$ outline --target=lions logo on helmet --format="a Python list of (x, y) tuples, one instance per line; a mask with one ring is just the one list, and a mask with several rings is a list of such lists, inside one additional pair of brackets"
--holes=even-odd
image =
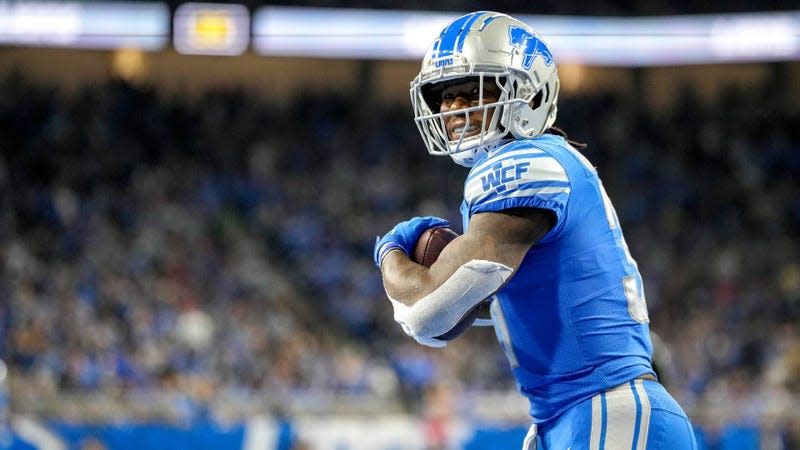
[(546, 65), (549, 66), (554, 62), (552, 55), (545, 45), (533, 34), (522, 28), (521, 27), (509, 27), (510, 44), (514, 46), (523, 49), (524, 56), (522, 66), (526, 69), (531, 69), (534, 60), (538, 56), (542, 56)]
[[(468, 14), (456, 19), (447, 26), (434, 41), (424, 57), (421, 70), (411, 83), (411, 98), (417, 127), (429, 152), (435, 155), (449, 155), (459, 164), (470, 167), (484, 154), (500, 145), (507, 139), (536, 137), (549, 128), (556, 119), (559, 82), (554, 58), (546, 45), (527, 24), (502, 13), (482, 11)], [(477, 105), (454, 111), (442, 111), (437, 95), (447, 86), (477, 79), (481, 86), (491, 82), (500, 90), (498, 101), (484, 102), (482, 97)], [(469, 115), (483, 111), (484, 121), (479, 132), (454, 139), (445, 127), (445, 119), (460, 114), (469, 124)]]

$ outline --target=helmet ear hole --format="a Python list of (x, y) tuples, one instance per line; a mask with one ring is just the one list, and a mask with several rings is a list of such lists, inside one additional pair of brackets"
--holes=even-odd
[[(542, 99), (544, 95), (544, 90), (540, 90), (540, 91), (536, 93), (536, 94), (531, 101), (530, 104), (531, 109), (537, 109), (541, 104), (542, 106)], [(546, 103), (546, 98), (545, 101)]]

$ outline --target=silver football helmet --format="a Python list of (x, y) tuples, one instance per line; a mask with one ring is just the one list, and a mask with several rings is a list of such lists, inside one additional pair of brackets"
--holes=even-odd
[[(423, 60), (421, 70), (411, 83), (410, 93), (417, 127), (429, 152), (435, 155), (449, 155), (460, 165), (471, 167), (480, 156), (498, 146), (507, 138), (528, 138), (540, 135), (552, 125), (556, 119), (559, 84), (555, 61), (548, 48), (529, 25), (502, 13), (482, 11), (468, 14), (455, 20), (444, 29), (428, 50)], [(468, 81), (479, 81), (478, 101), (468, 107), (451, 111), (441, 109), (441, 92), (448, 87)], [(500, 90), (497, 101), (484, 102), (484, 87), (493, 84)], [(448, 130), (446, 124), (448, 118), (461, 115), (466, 126)], [(480, 130), (470, 124), (470, 115), (474, 118), (476, 113), (483, 114)]]

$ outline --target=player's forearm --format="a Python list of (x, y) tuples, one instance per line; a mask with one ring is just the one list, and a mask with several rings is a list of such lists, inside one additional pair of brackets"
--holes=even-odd
[(391, 298), (407, 305), (412, 305), (418, 300), (431, 292), (437, 287), (430, 275), (428, 268), (414, 262), (401, 251), (395, 251), (387, 255), (382, 262), (381, 268), (385, 290)]
[[(510, 267), (491, 261), (475, 259), (463, 264), (442, 283), (435, 283), (434, 264), (430, 270), (413, 263), (401, 252), (395, 252), (384, 260), (384, 280), (387, 292), (393, 301), (394, 319), (403, 326), (404, 331), (413, 336), (425, 338), (437, 338), (451, 331), (480, 304), (500, 288), (508, 279), (513, 271)], [(420, 293), (432, 286), (436, 286), (432, 291), (420, 297)], [(395, 298), (396, 294), (404, 297)], [(392, 260), (387, 259), (392, 255)]]
[(487, 239), (481, 234), (472, 233), (474, 235), (464, 235), (455, 239), (446, 246), (436, 261), (428, 268), (414, 262), (404, 253), (400, 251), (392, 252), (385, 257), (381, 266), (385, 290), (390, 297), (407, 305), (411, 305), (440, 288), (459, 268), (470, 261), (478, 259), (497, 260), (493, 239)]

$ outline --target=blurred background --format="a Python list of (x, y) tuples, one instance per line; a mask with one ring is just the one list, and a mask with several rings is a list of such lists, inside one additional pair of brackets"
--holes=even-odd
[(439, 351), (418, 346), (395, 325), (371, 256), (375, 236), (408, 216), (434, 214), (459, 224), (464, 168), (426, 153), (412, 119), (408, 88), (426, 48), (446, 23), (465, 12), (484, 8), (510, 13), (531, 24), (546, 39), (558, 63), (562, 86), (557, 124), (588, 147), (583, 153), (597, 165), (643, 275), (661, 379), (693, 418), (701, 450), (800, 450), (800, 12), (793, 1), (602, 0), (522, 3), (507, 1), (363, 1), (309, 0), (229, 3), (135, 2), (0, 2), (0, 360), (0, 449), (518, 449), (528, 426), (527, 411), (491, 329), (477, 327)]

